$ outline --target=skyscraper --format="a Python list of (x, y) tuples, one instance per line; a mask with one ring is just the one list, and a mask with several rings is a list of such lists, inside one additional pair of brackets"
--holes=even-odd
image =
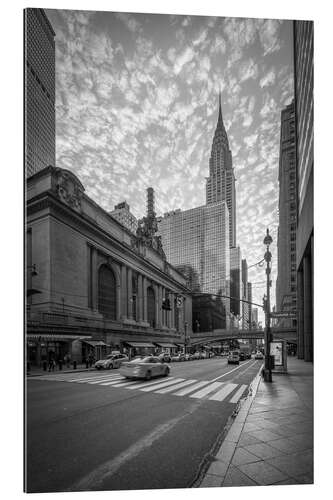
[(230, 250), (230, 294), (231, 298), (230, 301), (230, 310), (236, 317), (241, 315), (240, 299), (242, 298), (242, 261), (240, 247), (231, 247)]
[(314, 250), (313, 179), (313, 170), (314, 166), (313, 145), (314, 136), (313, 131), (313, 21), (294, 21), (294, 79), (295, 101), (296, 133), (296, 146), (298, 214), (296, 237), (297, 298), (298, 319), (297, 323), (298, 333), (298, 357), (307, 361), (313, 361), (313, 272)]
[(218, 120), (213, 140), (209, 165), (209, 176), (206, 180), (206, 204), (209, 205), (217, 202), (226, 201), (229, 212), (229, 247), (236, 247), (236, 205), (235, 182), (234, 171), (232, 165), (232, 154), (229, 148), (229, 143), (222, 116), (221, 101), (221, 93), (219, 96), (219, 103)]
[[(199, 288), (201, 292), (215, 294), (230, 295), (230, 254), (228, 232), (229, 234), (229, 217), (226, 202), (220, 202), (183, 211), (179, 210), (167, 213), (157, 219), (159, 232), (162, 237), (163, 250), (169, 263), (185, 272), (189, 282), (195, 287), (195, 292)], [(227, 319), (229, 322), (230, 301), (227, 297), (222, 299)]]
[[(297, 205), (296, 170), (295, 120), (295, 112), (294, 101), (282, 110), (281, 115), (280, 149), (279, 168), (279, 218), (278, 241), (277, 245), (278, 249), (278, 275), (276, 283), (276, 303), (278, 311), (296, 309), (296, 239)], [(295, 320), (285, 319), (279, 321), (285, 326), (295, 326)]]
[(24, 23), (25, 47), (24, 51), (25, 71), (25, 104), (24, 108), (25, 122), (25, 174), (27, 178), (50, 165), (55, 166), (55, 44), (54, 40), (55, 34), (49, 21), (43, 9), (35, 8), (26, 8), (24, 12)]
[(117, 220), (125, 227), (130, 230), (135, 235), (137, 230), (138, 225), (138, 221), (134, 215), (130, 211), (130, 207), (126, 201), (123, 201), (115, 206), (113, 211), (110, 212), (110, 215)]

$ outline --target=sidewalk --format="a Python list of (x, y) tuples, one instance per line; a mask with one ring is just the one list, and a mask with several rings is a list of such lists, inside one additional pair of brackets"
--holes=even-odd
[(64, 364), (61, 371), (57, 365), (54, 370), (54, 371), (43, 370), (43, 367), (39, 367), (33, 366), (31, 367), (29, 372), (26, 373), (27, 376), (36, 376), (48, 374), (49, 375), (53, 374), (56, 375), (56, 374), (81, 372), (84, 371), (84, 372), (89, 371), (95, 371), (94, 365), (90, 368), (86, 368), (86, 364), (78, 364), (76, 369), (74, 369), (72, 363), (69, 368), (65, 365)]
[(293, 357), (288, 357), (288, 374), (273, 374), (273, 383), (264, 383), (259, 374), (253, 384), (252, 391), (240, 410), (219, 450), (207, 471), (199, 487), (240, 486), (300, 484), (313, 484), (313, 365)]

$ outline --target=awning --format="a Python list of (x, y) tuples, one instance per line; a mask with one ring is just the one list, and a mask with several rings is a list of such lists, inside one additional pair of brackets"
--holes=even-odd
[(26, 340), (31, 341), (31, 340), (40, 341), (65, 341), (82, 340), (82, 336), (74, 335), (69, 335), (49, 334), (27, 334), (26, 336)]
[(154, 348), (157, 347), (153, 344), (148, 342), (126, 342), (125, 340), (125, 343), (131, 347), (141, 347)]
[(155, 342), (156, 345), (163, 348), (177, 348), (177, 345), (172, 343)]
[(90, 340), (80, 339), (81, 341), (93, 347), (100, 346), (108, 346), (102, 341), (98, 341)]

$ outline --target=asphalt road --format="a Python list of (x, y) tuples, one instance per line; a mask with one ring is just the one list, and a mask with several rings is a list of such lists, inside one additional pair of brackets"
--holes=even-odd
[(157, 379), (149, 382), (139, 381), (131, 382), (119, 376), (119, 370), (83, 373), (51, 374), (28, 379), (26, 393), (26, 491), (31, 492), (182, 488), (190, 487), (197, 476), (204, 458), (208, 457), (217, 441), (223, 437), (224, 430), (239, 399), (245, 396), (249, 385), (258, 372), (262, 362), (253, 360), (242, 361), (240, 365), (228, 365), (225, 357), (188, 362), (172, 363), (170, 377)]

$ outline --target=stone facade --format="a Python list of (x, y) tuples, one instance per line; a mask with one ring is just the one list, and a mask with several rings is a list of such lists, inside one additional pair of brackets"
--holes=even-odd
[[(131, 342), (148, 343), (182, 343), (184, 339), (185, 322), (190, 336), (192, 321), (192, 303), (185, 277), (173, 267), (151, 246), (147, 246), (87, 196), (79, 179), (69, 171), (49, 166), (28, 179), (27, 186), (27, 236), (26, 240), (27, 270), (27, 325), (28, 343), (58, 342), (61, 356), (65, 350), (70, 351), (74, 342), (87, 339), (90, 343), (99, 342), (111, 349), (122, 349)], [(162, 302), (167, 296), (170, 300), (171, 311), (162, 310)], [(177, 307), (176, 297), (180, 298), (181, 306)], [(80, 362), (80, 353), (76, 356)]]

